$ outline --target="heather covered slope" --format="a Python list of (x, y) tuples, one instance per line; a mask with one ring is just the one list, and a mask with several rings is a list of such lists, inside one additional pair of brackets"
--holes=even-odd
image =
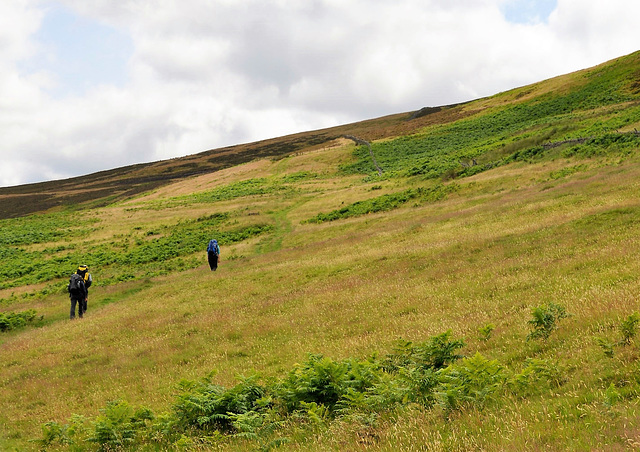
[[(280, 444), (286, 450), (550, 450), (626, 449), (638, 443), (639, 345), (635, 337), (640, 286), (639, 199), (639, 106), (640, 53), (593, 68), (458, 106), (422, 112), (417, 133), (350, 131), (369, 141), (384, 174), (378, 177), (367, 148), (337, 137), (331, 146), (304, 148), (284, 158), (256, 160), (188, 178), (107, 205), (1, 220), (1, 308), (4, 315), (36, 311), (32, 319), (0, 334), (0, 447), (26, 450), (41, 447), (30, 439), (46, 440), (52, 449), (128, 447), (248, 450)], [(96, 278), (85, 320), (69, 322), (64, 288), (69, 272), (86, 261)], [(219, 238), (224, 256), (217, 272), (209, 272), (202, 252), (209, 237)], [(198, 383), (213, 370), (208, 385)], [(258, 379), (237, 379), (258, 373)]]

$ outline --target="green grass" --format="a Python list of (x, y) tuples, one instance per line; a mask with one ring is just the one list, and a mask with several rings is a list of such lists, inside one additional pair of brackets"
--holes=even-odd
[[(595, 138), (585, 146), (575, 146), (575, 154), (589, 157), (595, 152), (604, 153), (622, 152), (626, 149), (636, 149), (638, 144), (638, 135), (623, 135), (611, 133), (638, 120), (638, 95), (629, 91), (629, 83), (633, 79), (631, 65), (610, 65), (591, 71), (582, 77), (576, 77), (575, 86), (568, 92), (549, 92), (533, 99), (510, 103), (502, 107), (445, 125), (427, 128), (420, 133), (373, 144), (373, 151), (380, 165), (386, 172), (397, 173), (409, 176), (421, 175), (427, 178), (437, 178), (448, 174), (463, 176), (473, 175), (482, 170), (492, 168), (502, 163), (500, 159), (491, 159), (494, 154), (512, 155), (506, 162), (528, 155), (536, 155), (543, 151), (537, 146), (550, 141), (560, 141), (572, 138)], [(375, 172), (367, 151), (362, 145), (356, 152), (357, 161), (343, 166), (344, 173)], [(481, 162), (481, 166), (471, 169), (463, 169), (460, 164), (472, 161)], [(593, 109), (609, 110), (600, 112), (594, 119)]]
[[(97, 232), (97, 228), (69, 233), (60, 231), (57, 227), (50, 233), (42, 236), (42, 240), (63, 240), (68, 241), (65, 245), (29, 250), (15, 246), (10, 243), (0, 246), (0, 254), (3, 258), (0, 268), (0, 276), (5, 279), (0, 288), (8, 288), (51, 281), (69, 275), (80, 263), (89, 262), (110, 276), (101, 279), (100, 284), (109, 284), (134, 278), (143, 278), (194, 267), (191, 263), (182, 259), (202, 250), (202, 244), (215, 236), (222, 245), (228, 245), (269, 231), (272, 227), (267, 224), (255, 224), (242, 227), (225, 227), (224, 223), (230, 218), (227, 214), (214, 214), (178, 222), (170, 225), (162, 225), (146, 231), (134, 228), (127, 234), (113, 236), (113, 241), (97, 243), (91, 236)], [(16, 220), (4, 220), (7, 231), (24, 229), (25, 218)], [(69, 214), (72, 222), (77, 217), (79, 222), (83, 222), (82, 214)], [(46, 289), (39, 294), (46, 295), (50, 291)]]
[[(638, 72), (637, 54), (619, 62), (464, 105), (479, 112), (450, 123), (426, 126), (419, 134), (372, 143), (384, 176), (368, 167), (369, 155), (349, 145), (231, 168), (202, 179), (180, 182), (178, 194), (154, 194), (86, 211), (69, 211), (2, 221), (2, 312), (36, 312), (40, 321), (0, 334), (0, 449), (37, 450), (37, 439), (51, 441), (50, 449), (75, 450), (63, 441), (72, 438), (83, 451), (127, 445), (132, 449), (251, 450), (280, 445), (283, 450), (622, 450), (637, 442), (640, 346), (636, 337), (640, 266), (639, 140), (632, 131), (637, 111), (632, 75)], [(80, 262), (89, 264), (95, 280), (84, 320), (68, 321), (67, 276)], [(204, 249), (212, 236), (221, 242), (222, 259), (217, 272), (209, 272)], [(585, 141), (550, 147), (545, 143), (578, 138)]]
[(458, 187), (454, 184), (447, 185), (438, 185), (426, 188), (409, 189), (401, 192), (387, 194), (366, 200), (356, 202), (337, 210), (324, 214), (319, 214), (314, 217), (306, 221), (310, 223), (319, 223), (360, 216), (373, 213), (383, 212), (395, 209), (412, 201), (417, 203), (434, 202), (444, 199), (449, 193), (454, 192)]

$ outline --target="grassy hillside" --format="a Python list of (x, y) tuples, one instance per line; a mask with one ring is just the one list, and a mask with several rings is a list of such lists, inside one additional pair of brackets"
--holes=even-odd
[[(330, 131), (331, 145), (306, 143), (283, 156), (247, 161), (189, 177), (178, 177), (154, 189), (73, 206), (0, 221), (0, 450), (109, 450), (250, 450), (280, 446), (284, 450), (627, 450), (640, 444), (638, 401), (640, 391), (638, 295), (640, 291), (639, 191), (640, 169), (640, 52), (600, 66), (458, 106), (422, 110), (416, 119), (401, 115)], [(69, 322), (68, 275), (81, 263), (88, 264), (94, 277), (86, 318)], [(223, 258), (217, 272), (208, 271), (204, 249), (209, 238), (219, 238)], [(355, 146), (343, 133), (367, 139), (383, 173), (379, 177), (366, 146)], [(106, 177), (107, 186), (126, 176)]]
[(251, 143), (210, 150), (189, 156), (113, 169), (70, 179), (8, 187), (0, 187), (0, 218), (15, 218), (38, 212), (57, 209), (87, 209), (105, 206), (157, 188), (166, 186), (188, 178), (217, 171), (261, 158), (280, 158), (298, 153), (333, 147), (343, 135), (355, 135), (366, 140), (371, 140), (397, 136), (415, 131), (434, 121), (441, 122), (451, 121), (460, 115), (460, 105), (427, 109), (429, 116), (423, 110), (413, 113), (399, 114), (326, 129), (302, 133)]

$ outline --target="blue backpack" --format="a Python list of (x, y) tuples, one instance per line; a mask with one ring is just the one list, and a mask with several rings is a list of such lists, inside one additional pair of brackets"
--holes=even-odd
[(219, 252), (218, 244), (217, 240), (213, 239), (211, 240), (210, 241), (207, 250), (207, 252), (213, 252), (216, 254), (220, 253)]

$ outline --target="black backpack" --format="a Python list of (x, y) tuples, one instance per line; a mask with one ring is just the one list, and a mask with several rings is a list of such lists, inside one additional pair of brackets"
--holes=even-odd
[(68, 287), (69, 293), (73, 295), (84, 295), (85, 291), (85, 286), (83, 278), (79, 274), (75, 273), (71, 275)]

